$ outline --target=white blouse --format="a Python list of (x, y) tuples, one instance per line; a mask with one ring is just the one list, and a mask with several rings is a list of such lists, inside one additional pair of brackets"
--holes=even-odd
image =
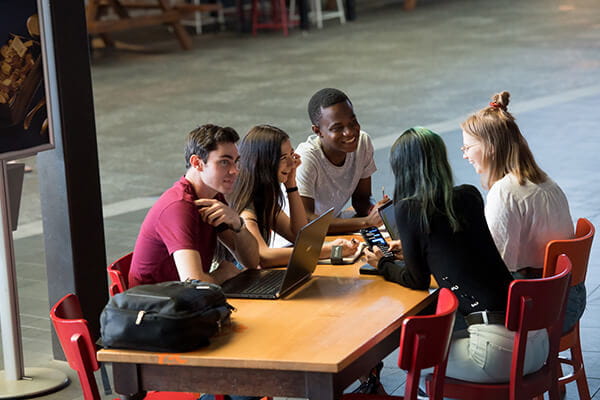
[(574, 230), (567, 199), (564, 193), (556, 183), (548, 177), (545, 183), (535, 184), (528, 181), (523, 185), (519, 185), (517, 178), (513, 174), (509, 174), (494, 183), (488, 193), (485, 208), (485, 214), (490, 231), (497, 247), (508, 269), (513, 272), (525, 267), (543, 268), (543, 263), (546, 245), (551, 240), (573, 238)]

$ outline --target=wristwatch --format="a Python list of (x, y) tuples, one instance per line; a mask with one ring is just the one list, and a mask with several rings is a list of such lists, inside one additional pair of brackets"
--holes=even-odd
[(240, 233), (243, 228), (244, 228), (245, 224), (244, 219), (241, 217), (239, 217), (240, 221), (240, 225), (239, 229), (234, 229), (232, 224), (231, 228), (230, 226), (230, 229), (236, 233)]

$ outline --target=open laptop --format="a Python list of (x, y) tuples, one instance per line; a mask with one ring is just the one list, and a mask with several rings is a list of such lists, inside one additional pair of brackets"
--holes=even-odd
[(222, 288), (226, 296), (231, 298), (276, 299), (282, 297), (310, 279), (316, 267), (323, 243), (331, 221), (333, 217), (333, 207), (323, 214), (303, 227), (298, 234), (292, 254), (285, 270), (263, 270), (249, 269), (223, 283)]
[(377, 209), (389, 235), (392, 240), (399, 240), (399, 235), (396, 222), (395, 215), (395, 209), (393, 206), (393, 201), (389, 201), (382, 206)]

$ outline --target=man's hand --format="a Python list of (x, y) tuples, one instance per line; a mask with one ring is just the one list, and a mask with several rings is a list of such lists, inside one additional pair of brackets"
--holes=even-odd
[(239, 215), (230, 207), (216, 199), (199, 199), (194, 202), (199, 208), (199, 212), (203, 221), (215, 227), (219, 226), (220, 224), (224, 223), (232, 229), (236, 231), (240, 230), (242, 226), (242, 222)]
[(378, 227), (384, 224), (379, 214), (378, 209), (389, 201), (390, 201), (389, 197), (385, 194), (384, 198), (377, 202), (370, 210), (368, 215), (366, 219), (367, 226), (374, 226)]

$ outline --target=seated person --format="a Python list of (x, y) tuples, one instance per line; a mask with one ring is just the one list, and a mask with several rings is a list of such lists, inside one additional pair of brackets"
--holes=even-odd
[[(392, 257), (385, 257), (377, 247), (374, 252), (364, 250), (369, 264), (378, 267), (385, 279), (413, 289), (424, 290), (430, 286), (430, 275), (434, 276), (440, 287), (452, 289), (459, 301), (458, 316), (463, 315), (469, 324), (468, 330), (456, 332), (451, 343), (446, 374), (448, 377), (481, 383), (508, 382), (510, 377), (514, 335), (504, 325), (509, 285), (513, 279), (498, 251), (486, 223), (483, 200), (478, 190), (471, 185), (453, 186), (452, 174), (442, 138), (428, 129), (418, 127), (404, 131), (392, 146), (390, 160), (395, 179), (394, 206), (405, 263), (396, 262)], [(524, 373), (528, 374), (538, 370), (543, 366), (548, 354), (548, 336), (546, 330), (529, 332)], [(489, 324), (482, 323), (481, 311), (491, 312)]]
[[(352, 232), (368, 226), (380, 226), (382, 222), (377, 210), (378, 206), (386, 202), (387, 198), (374, 205), (371, 200), (371, 175), (377, 170), (373, 158), (374, 149), (368, 134), (360, 130), (360, 126), (348, 96), (339, 90), (331, 88), (324, 88), (315, 93), (309, 101), (308, 110), (312, 125), (313, 135), (298, 146), (297, 153), (301, 155), (303, 161), (298, 169), (297, 176), (299, 191), (310, 221), (333, 206), (335, 217), (329, 228), (330, 233)], [(350, 198), (356, 215), (354, 218), (339, 218), (343, 208)]]
[[(467, 159), (481, 176), (482, 185), (488, 190), (485, 212), (487, 222), (497, 247), (505, 263), (515, 278), (536, 278), (542, 275), (546, 246), (549, 241), (554, 240), (570, 239), (575, 235), (567, 197), (557, 183), (552, 180), (537, 164), (527, 143), (508, 108), (510, 93), (505, 91), (494, 95), (489, 105), (471, 116), (461, 125), (463, 132), (463, 158)], [(586, 301), (585, 284), (581, 283), (570, 288), (568, 297), (563, 329), (564, 333), (570, 331), (581, 317), (585, 309)]]
[(259, 261), (257, 243), (251, 233), (245, 228), (243, 218), (225, 203), (224, 194), (231, 193), (239, 171), (238, 166), (239, 157), (236, 143), (239, 137), (235, 130), (208, 124), (199, 127), (189, 133), (185, 150), (186, 174), (161, 196), (146, 215), (135, 245), (129, 277), (130, 286), (176, 280), (197, 279), (203, 281), (220, 283), (236, 275), (240, 270), (230, 262), (224, 261), (214, 271), (210, 271), (214, 250), (218, 240), (222, 242), (246, 268), (256, 268)]
[[(261, 266), (266, 267), (286, 265), (292, 253), (293, 248), (273, 248), (269, 246), (273, 231), (293, 243), (300, 229), (308, 222), (304, 208), (296, 183), (296, 169), (301, 163), (301, 157), (294, 152), (288, 135), (281, 129), (268, 125), (257, 125), (249, 131), (239, 144), (240, 158), (240, 172), (232, 194), (228, 197), (232, 206), (242, 217), (248, 230), (253, 234), (258, 243)], [(343, 246), (343, 256), (354, 254), (359, 242), (340, 239), (330, 242), (325, 242), (321, 252), (321, 258), (330, 258), (333, 244)], [(282, 209), (284, 199), (281, 187), (282, 182), (286, 189), (289, 207), (289, 217)]]

